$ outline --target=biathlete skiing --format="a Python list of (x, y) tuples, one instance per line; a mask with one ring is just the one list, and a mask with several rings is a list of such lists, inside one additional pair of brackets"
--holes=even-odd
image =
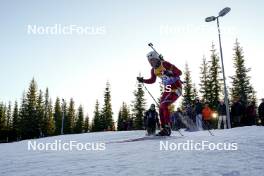
[(155, 83), (157, 77), (161, 78), (163, 84), (165, 88), (160, 99), (159, 110), (161, 124), (161, 128), (159, 133), (156, 135), (161, 136), (169, 136), (171, 135), (170, 116), (169, 106), (173, 103), (181, 96), (182, 92), (182, 83), (180, 79), (180, 77), (182, 73), (182, 71), (178, 69), (175, 65), (172, 64), (167, 61), (164, 61), (162, 57), (155, 50), (150, 52), (147, 55), (148, 60), (152, 68), (151, 71), (151, 76), (149, 79), (145, 79), (142, 77), (137, 77), (138, 82), (142, 83), (151, 84)]

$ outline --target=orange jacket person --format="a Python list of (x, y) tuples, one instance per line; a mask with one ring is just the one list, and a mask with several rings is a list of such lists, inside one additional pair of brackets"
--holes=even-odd
[(211, 120), (213, 111), (211, 109), (208, 105), (209, 104), (206, 104), (202, 111), (202, 113), (203, 119), (207, 121), (207, 120)]

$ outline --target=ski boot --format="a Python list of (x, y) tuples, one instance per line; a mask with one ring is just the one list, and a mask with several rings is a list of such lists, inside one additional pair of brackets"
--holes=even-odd
[(170, 136), (171, 134), (171, 130), (170, 126), (166, 124), (166, 126), (165, 124), (157, 135), (158, 136)]

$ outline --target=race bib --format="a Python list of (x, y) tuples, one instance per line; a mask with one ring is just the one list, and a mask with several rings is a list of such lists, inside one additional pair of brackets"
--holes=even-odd
[(175, 83), (176, 83), (177, 79), (178, 80), (180, 79), (176, 77), (172, 77), (164, 76), (161, 78), (163, 84), (166, 86), (167, 85), (171, 85)]

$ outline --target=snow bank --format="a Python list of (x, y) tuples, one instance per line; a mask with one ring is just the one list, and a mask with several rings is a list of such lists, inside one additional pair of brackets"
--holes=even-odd
[[(41, 176), (52, 175), (61, 175), (65, 176), (74, 175), (124, 175), (128, 176), (133, 175), (141, 176), (148, 175), (193, 175), (216, 176), (220, 175), (224, 176), (263, 175), (264, 170), (263, 166), (264, 160), (264, 128), (253, 126), (251, 127), (244, 127), (225, 130), (213, 130), (214, 136), (210, 136), (207, 131), (191, 132), (183, 132), (184, 137), (180, 137), (177, 132), (173, 132), (173, 137), (158, 139), (129, 142), (119, 142), (128, 139), (132, 139), (144, 136), (145, 131), (107, 132), (90, 133), (77, 135), (68, 135), (45, 138), (35, 140), (35, 142), (44, 144), (59, 141), (63, 144), (72, 141), (84, 144), (87, 143), (92, 144), (105, 143), (105, 150), (75, 150), (67, 151), (37, 150), (39, 151), (28, 150), (28, 144), (29, 140), (5, 144), (0, 144), (0, 175), (11, 176), (22, 176), (37, 175)], [(181, 150), (160, 150), (160, 142), (166, 142), (170, 144), (186, 143), (188, 140), (194, 143), (198, 143), (202, 141), (207, 141), (214, 144), (221, 143), (237, 143), (237, 150), (199, 150), (201, 151), (193, 150), (189, 151)]]

